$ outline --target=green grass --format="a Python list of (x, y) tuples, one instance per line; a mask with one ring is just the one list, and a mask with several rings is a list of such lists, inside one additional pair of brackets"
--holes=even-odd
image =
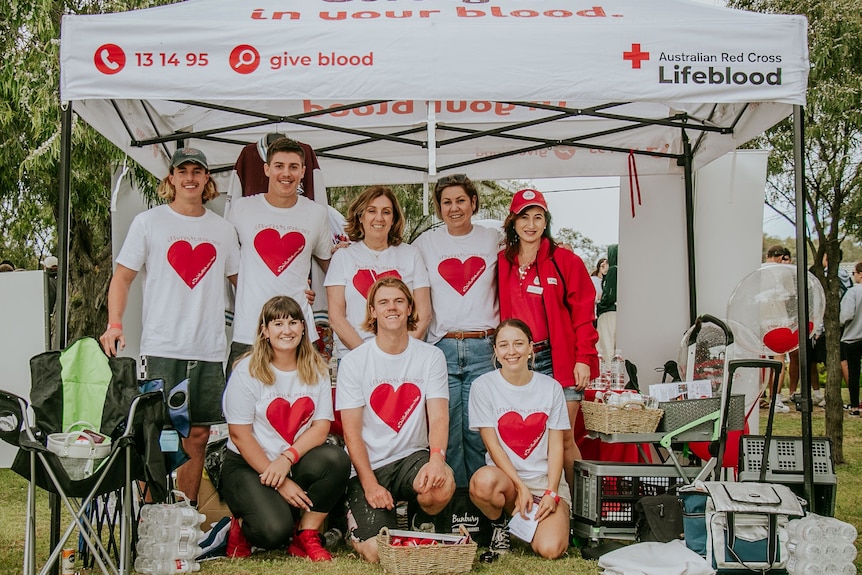
[[(209, 575), (268, 575), (286, 573), (294, 575), (380, 575), (382, 571), (379, 566), (365, 564), (343, 547), (336, 554), (336, 560), (331, 564), (313, 564), (307, 561), (288, 557), (282, 552), (255, 554), (252, 559), (211, 561), (202, 564), (201, 573)], [(26, 493), (26, 482), (7, 468), (0, 471), (0, 574), (21, 573)], [(844, 452), (847, 463), (836, 467), (838, 479), (836, 517), (857, 526), (862, 532), (862, 418), (846, 416), (844, 428)], [(581, 559), (578, 550), (570, 548), (568, 556), (558, 561), (545, 561), (537, 558), (528, 551), (519, 548), (493, 565), (474, 563), (473, 573), (505, 573), (509, 575), (596, 575), (601, 572), (596, 563)], [(37, 537), (39, 541), (36, 560), (39, 565), (47, 558), (48, 521), (47, 508), (47, 497), (44, 492), (38, 491), (37, 510)], [(777, 414), (774, 435), (798, 436), (802, 427), (799, 413)], [(814, 436), (821, 436), (824, 432), (823, 409), (816, 409), (813, 422)], [(856, 561), (857, 570), (862, 570), (862, 546), (856, 541), (860, 554)], [(765, 412), (761, 412), (761, 422), (765, 425)]]

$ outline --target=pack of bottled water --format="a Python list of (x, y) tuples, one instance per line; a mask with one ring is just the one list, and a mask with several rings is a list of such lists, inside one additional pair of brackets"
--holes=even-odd
[(202, 552), (198, 544), (203, 535), (200, 526), (206, 517), (189, 504), (188, 499), (182, 494), (175, 491), (180, 496), (178, 502), (173, 504), (148, 504), (141, 507), (141, 519), (138, 530), (138, 540), (136, 545), (137, 557), (133, 566), (137, 572), (148, 575), (167, 575), (196, 572), (200, 570), (200, 565), (195, 559)]
[(787, 567), (789, 575), (855, 575), (857, 571), (853, 563), (857, 553), (854, 543), (857, 537), (857, 529), (852, 525), (834, 518), (809, 513), (804, 518), (791, 520), (787, 525), (789, 555)]

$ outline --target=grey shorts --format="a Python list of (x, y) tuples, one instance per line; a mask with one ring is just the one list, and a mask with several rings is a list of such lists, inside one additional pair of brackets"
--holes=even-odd
[[(165, 383), (164, 388), (169, 407), (176, 408), (185, 402), (188, 406), (188, 416), (190, 424), (200, 426), (222, 423), (225, 421), (221, 407), (222, 397), (225, 385), (223, 366), (222, 362), (212, 362), (147, 356), (142, 359), (146, 379), (162, 379)], [(188, 378), (188, 395), (181, 392), (172, 393), (175, 387)]]
[[(348, 520), (349, 533), (352, 538), (362, 541), (375, 537), (383, 526), (393, 529), (397, 528), (396, 509), (379, 509), (371, 507), (365, 497), (364, 490), (358, 477), (354, 476), (347, 483), (347, 502), (349, 511), (354, 521)], [(394, 501), (414, 501), (417, 497), (413, 487), (413, 482), (420, 469), (429, 461), (430, 455), (428, 450), (420, 450), (401, 459), (374, 470), (378, 483), (390, 492)]]

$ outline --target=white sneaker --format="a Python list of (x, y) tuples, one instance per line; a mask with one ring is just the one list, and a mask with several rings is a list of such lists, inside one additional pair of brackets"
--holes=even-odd
[(788, 413), (791, 411), (789, 407), (783, 403), (783, 401), (779, 398), (778, 398), (775, 403), (775, 412), (778, 413)]
[(826, 401), (823, 392), (820, 390), (814, 390), (812, 393), (812, 401), (815, 406), (822, 407), (826, 407)]

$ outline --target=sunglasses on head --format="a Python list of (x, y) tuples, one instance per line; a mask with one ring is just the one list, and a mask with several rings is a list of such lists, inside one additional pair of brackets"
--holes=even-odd
[(444, 187), (450, 185), (467, 183), (469, 179), (466, 174), (460, 173), (462, 174), (454, 174), (447, 176), (445, 176), (437, 180), (436, 186), (437, 188)]

